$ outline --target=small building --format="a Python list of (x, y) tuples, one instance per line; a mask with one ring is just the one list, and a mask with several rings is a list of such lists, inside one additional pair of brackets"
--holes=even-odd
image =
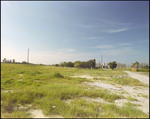
[(106, 65), (104, 64), (106, 63), (103, 63), (102, 68), (107, 68), (108, 70), (108, 66)]

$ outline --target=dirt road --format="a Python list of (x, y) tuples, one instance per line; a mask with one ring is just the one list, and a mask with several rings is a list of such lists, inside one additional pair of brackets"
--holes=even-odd
[(128, 73), (129, 76), (133, 78), (137, 79), (142, 82), (149, 85), (149, 77), (143, 75), (137, 74), (139, 73), (128, 71), (124, 71), (127, 73)]

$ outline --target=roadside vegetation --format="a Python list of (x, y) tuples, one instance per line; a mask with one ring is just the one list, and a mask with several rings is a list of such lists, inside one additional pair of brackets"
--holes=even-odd
[(96, 80), (100, 80), (106, 83), (109, 83), (113, 85), (117, 84), (127, 86), (141, 86), (148, 87), (148, 85), (143, 83), (136, 79), (129, 77), (122, 77), (118, 78), (111, 78), (111, 80), (108, 78), (109, 79), (105, 78), (99, 78)]
[[(116, 94), (106, 90), (102, 89), (97, 89), (93, 88), (89, 89), (85, 87), (83, 82), (93, 82), (92, 80), (84, 78), (71, 78), (70, 76), (77, 74), (85, 74), (96, 75), (104, 77), (107, 76), (111, 77), (115, 75), (124, 75), (125, 73), (121, 71), (115, 71), (111, 70), (107, 71), (104, 71), (100, 69), (96, 70), (92, 69), (85, 69), (69, 68), (50, 66), (18, 64), (7, 64), (3, 63), (1, 66), (1, 113), (2, 117), (11, 118), (9, 117), (17, 118), (21, 118), (32, 117), (31, 113), (29, 113), (29, 109), (36, 109), (40, 108), (45, 115), (60, 115), (64, 117), (125, 117), (147, 117), (149, 116), (139, 110), (135, 109), (132, 105), (126, 105), (120, 108), (113, 104), (107, 104), (91, 102), (87, 102), (85, 99), (81, 99), (82, 97), (95, 98), (100, 97), (108, 102), (113, 103), (117, 99), (125, 98), (124, 96)], [(31, 107), (19, 109), (18, 106), (21, 105), (25, 107), (30, 104)], [(69, 99), (77, 99), (71, 101), (70, 105), (64, 102)], [(119, 82), (118, 80), (114, 83)], [(100, 106), (102, 108), (99, 110)], [(113, 79), (116, 80), (118, 79)]]

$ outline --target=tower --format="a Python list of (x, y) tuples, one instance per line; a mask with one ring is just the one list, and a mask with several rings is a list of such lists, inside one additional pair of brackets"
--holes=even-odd
[(27, 59), (27, 63), (29, 63), (29, 48), (28, 50)]

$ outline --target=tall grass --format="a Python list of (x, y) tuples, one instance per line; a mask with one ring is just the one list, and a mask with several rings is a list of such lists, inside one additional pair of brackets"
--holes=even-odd
[(143, 83), (136, 79), (129, 77), (125, 77), (121, 78), (111, 78), (111, 81), (110, 79), (102, 78), (96, 79), (99, 80), (103, 81), (107, 83), (116, 84), (130, 86), (146, 86), (147, 88), (148, 85)]
[(149, 72), (149, 68), (145, 69), (147, 68), (140, 68), (139, 67), (138, 72)]

